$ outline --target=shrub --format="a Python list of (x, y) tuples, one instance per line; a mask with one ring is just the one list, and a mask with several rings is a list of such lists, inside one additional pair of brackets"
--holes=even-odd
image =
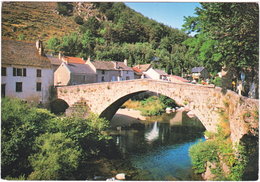
[(206, 163), (207, 161), (212, 162), (217, 162), (218, 160), (217, 150), (217, 146), (215, 142), (211, 141), (207, 141), (205, 142), (201, 142), (194, 145), (189, 149), (189, 154), (191, 157), (193, 168), (195, 171), (195, 173), (201, 173), (205, 172), (206, 168)]
[(29, 157), (29, 159), (34, 171), (29, 175), (29, 180), (59, 180), (74, 179), (73, 174), (76, 170), (78, 166), (79, 161), (81, 152), (78, 146), (74, 143), (72, 139), (66, 137), (66, 135), (62, 133), (56, 133), (54, 134), (44, 134), (37, 138), (36, 143), (37, 148), (38, 152), (35, 154)]
[(2, 141), (1, 150), (1, 156), (2, 178), (7, 176), (12, 177), (17, 177), (21, 175), (27, 174), (31, 172), (31, 168), (28, 160), (28, 156), (33, 152), (32, 148), (35, 138), (41, 134), (49, 130), (50, 126), (48, 121), (55, 117), (48, 111), (43, 109), (35, 108), (30, 108), (28, 104), (18, 99), (3, 98), (1, 103), (2, 107), (2, 124), (1, 137)]
[(213, 81), (213, 84), (216, 86), (221, 87), (222, 85), (222, 79), (220, 77), (216, 77)]
[(74, 19), (74, 20), (77, 24), (82, 25), (84, 24), (83, 18), (79, 16), (76, 16)]

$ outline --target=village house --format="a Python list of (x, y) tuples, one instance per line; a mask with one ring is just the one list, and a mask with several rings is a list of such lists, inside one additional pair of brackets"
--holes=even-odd
[(134, 78), (136, 79), (145, 78), (145, 76), (144, 72), (145, 72), (150, 68), (151, 68), (152, 65), (150, 64), (139, 64), (133, 67), (132, 68), (134, 72)]
[(86, 62), (86, 64), (90, 66), (94, 71), (97, 75), (96, 83), (97, 82), (104, 82), (117, 81), (130, 80), (134, 79), (134, 74), (133, 70), (129, 67), (127, 65), (127, 60), (123, 61), (125, 62), (107, 61), (91, 61), (89, 58)]
[(54, 73), (54, 84), (55, 86), (68, 85), (74, 85), (91, 83), (95, 83), (96, 81), (96, 74), (91, 68), (89, 65), (85, 64), (85, 61), (81, 58), (65, 56), (61, 58), (62, 62), (61, 64)]
[(158, 80), (167, 80), (167, 75), (169, 75), (162, 70), (158, 69), (149, 68), (146, 72), (144, 72), (146, 78), (148, 78)]
[(15, 97), (29, 101), (40, 103), (48, 103), (50, 95), (50, 89), (53, 84), (53, 71), (49, 59), (44, 55), (42, 43), (41, 41), (37, 41), (36, 44), (31, 42), (19, 41), (7, 39), (2, 39), (2, 51), (1, 80), (1, 96)]
[(195, 67), (193, 68), (192, 69), (192, 76), (193, 80), (206, 79), (209, 77), (209, 74), (206, 68), (202, 67)]

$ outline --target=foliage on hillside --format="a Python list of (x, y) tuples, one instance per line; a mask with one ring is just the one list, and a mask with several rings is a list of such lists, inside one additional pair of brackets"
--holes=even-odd
[(2, 113), (1, 140), (1, 166), (2, 170), (1, 176), (5, 179), (55, 180), (81, 179), (80, 176), (83, 175), (79, 172), (79, 167), (86, 166), (84, 162), (91, 158), (96, 157), (109, 152), (108, 143), (110, 138), (103, 132), (108, 126), (108, 121), (101, 119), (94, 115), (87, 118), (70, 117), (66, 118), (57, 117), (46, 110), (32, 107), (20, 100), (14, 99), (4, 98), (1, 103)]

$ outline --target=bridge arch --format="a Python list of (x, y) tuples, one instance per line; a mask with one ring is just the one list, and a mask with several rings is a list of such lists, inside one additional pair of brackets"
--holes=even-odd
[(228, 116), (231, 130), (231, 137), (233, 141), (237, 141), (245, 134), (249, 132), (255, 133), (252, 135), (258, 135), (256, 131), (258, 130), (258, 120), (252, 120), (250, 125), (245, 121), (241, 115), (245, 111), (258, 110), (258, 100), (242, 97), (231, 91), (223, 92), (222, 88), (211, 86), (205, 86), (196, 84), (182, 83), (176, 83), (164, 81), (160, 81), (145, 79), (140, 79), (136, 80), (132, 80), (117, 82), (110, 82), (89, 84), (59, 87), (57, 89), (57, 97), (64, 100), (71, 106), (81, 99), (85, 99), (86, 103), (92, 111), (101, 116), (105, 116), (108, 118), (115, 114), (118, 106), (134, 95), (142, 92), (149, 91), (164, 95), (174, 100), (179, 105), (186, 105), (192, 110), (208, 131), (216, 131), (219, 120), (219, 111), (229, 110)]

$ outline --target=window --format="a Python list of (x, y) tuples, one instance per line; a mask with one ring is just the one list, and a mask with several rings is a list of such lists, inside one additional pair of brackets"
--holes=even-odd
[(6, 71), (6, 67), (2, 67), (1, 70), (1, 76), (6, 76), (7, 75)]
[(37, 82), (36, 85), (36, 91), (41, 91), (41, 82)]
[(130, 77), (128, 76), (126, 76), (126, 80), (130, 80)]
[(16, 82), (16, 92), (22, 92), (22, 82)]
[(6, 93), (6, 84), (1, 84), (1, 97), (5, 97)]
[(102, 76), (101, 79), (102, 82), (106, 81), (104, 80), (104, 76)]
[(26, 77), (26, 68), (13, 68), (13, 76), (22, 76)]
[(126, 71), (126, 75), (127, 74), (130, 72)]
[(23, 75), (22, 72), (23, 70), (19, 68), (17, 68), (17, 76), (22, 76)]
[(41, 69), (37, 69), (36, 71), (37, 73), (37, 77), (41, 77)]
[(102, 74), (105, 74), (105, 70), (102, 70)]
[(23, 76), (26, 77), (26, 68), (23, 68)]

